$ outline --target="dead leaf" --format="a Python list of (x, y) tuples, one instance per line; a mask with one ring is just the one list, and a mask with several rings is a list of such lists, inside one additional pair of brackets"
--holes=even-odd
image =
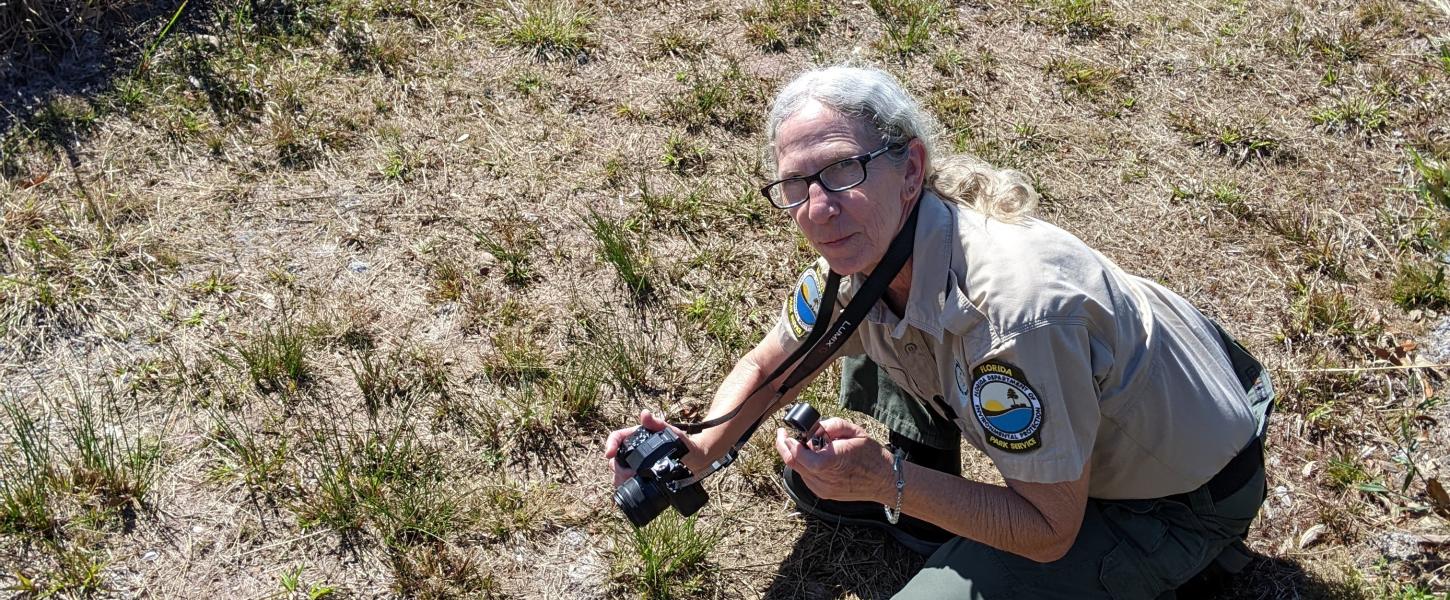
[(1417, 543), (1421, 545), (1430, 546), (1443, 546), (1450, 543), (1450, 535), (1436, 534), (1423, 534), (1418, 536)]
[(1300, 537), (1298, 545), (1299, 549), (1305, 549), (1318, 541), (1327, 529), (1326, 525), (1321, 523), (1310, 527)]
[(1450, 495), (1436, 478), (1432, 478), (1427, 481), (1427, 490), (1437, 514), (1446, 518), (1450, 518)]
[(50, 173), (41, 173), (22, 181), (19, 186), (22, 190), (31, 188), (39, 185), (48, 180)]

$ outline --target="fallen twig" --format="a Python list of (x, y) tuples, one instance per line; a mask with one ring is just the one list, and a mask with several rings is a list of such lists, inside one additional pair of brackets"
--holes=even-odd
[(1300, 369), (1290, 368), (1280, 369), (1283, 371), (1293, 373), (1326, 373), (1349, 372), (1379, 371), (1388, 370), (1431, 369), (1445, 368), (1450, 367), (1450, 363), (1443, 364), (1418, 364), (1363, 367), (1323, 368), (1314, 368)]

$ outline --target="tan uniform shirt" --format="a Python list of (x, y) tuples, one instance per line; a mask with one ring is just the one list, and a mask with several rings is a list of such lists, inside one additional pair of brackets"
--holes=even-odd
[[(1153, 282), (1127, 274), (1072, 235), (1039, 219), (1007, 225), (928, 193), (923, 199), (914, 243), (911, 291), (904, 315), (899, 316), (879, 300), (842, 353), (865, 353), (884, 368), (896, 383), (936, 413), (954, 421), (970, 444), (986, 454), (1006, 479), (1052, 484), (1077, 479), (1087, 461), (1092, 461), (1090, 496), (1107, 499), (1159, 497), (1192, 490), (1206, 482), (1252, 439), (1258, 424), (1211, 322), (1181, 297)], [(774, 331), (788, 351), (797, 348), (814, 323), (827, 268), (823, 259), (803, 274)], [(835, 311), (843, 310), (864, 277), (844, 279)]]

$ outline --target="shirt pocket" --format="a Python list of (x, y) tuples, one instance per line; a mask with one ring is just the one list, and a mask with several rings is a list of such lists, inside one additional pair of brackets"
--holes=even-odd
[(952, 274), (939, 320), (943, 329), (961, 338), (965, 342), (985, 348), (990, 347), (992, 338), (991, 326), (985, 315), (959, 288), (955, 275)]

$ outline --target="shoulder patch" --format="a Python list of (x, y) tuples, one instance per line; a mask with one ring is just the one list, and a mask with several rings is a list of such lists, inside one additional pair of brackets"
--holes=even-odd
[(795, 288), (793, 296), (788, 302), (788, 319), (793, 332), (796, 338), (802, 338), (812, 329), (815, 324), (821, 301), (823, 287), (825, 282), (819, 269), (813, 266), (802, 274)]
[(1041, 448), (1040, 433), (1044, 417), (1041, 401), (1020, 370), (1014, 366), (1000, 361), (988, 361), (977, 366), (972, 370), (971, 403), (973, 413), (984, 431), (987, 444), (1006, 452), (1021, 453)]

